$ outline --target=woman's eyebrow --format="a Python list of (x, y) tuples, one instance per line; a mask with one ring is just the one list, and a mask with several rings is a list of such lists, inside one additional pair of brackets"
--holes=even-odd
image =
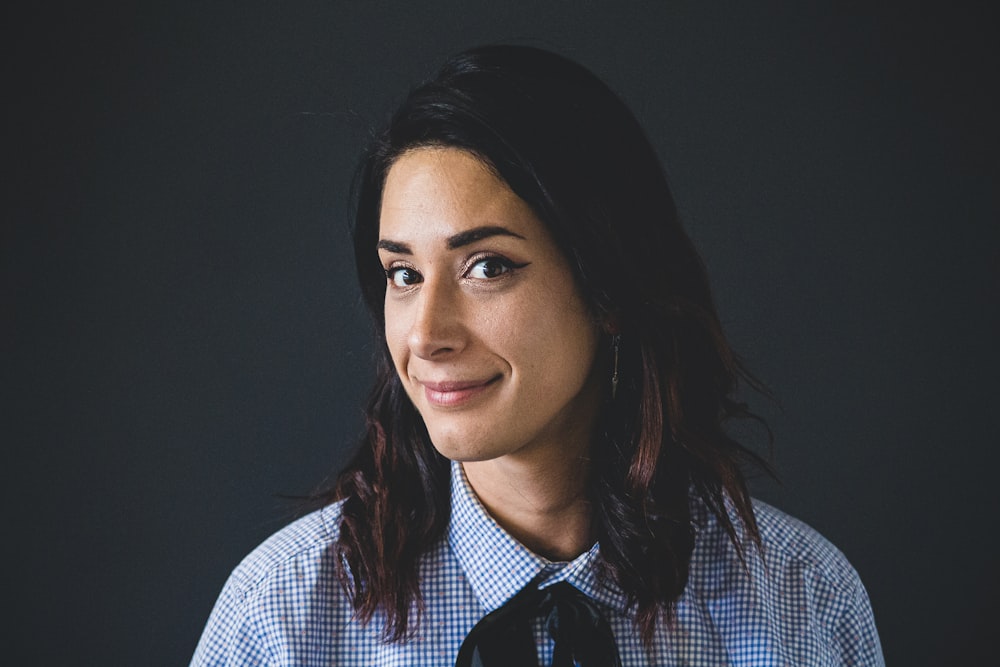
[(494, 236), (509, 236), (524, 240), (526, 238), (502, 226), (481, 226), (455, 234), (447, 239), (447, 245), (449, 249), (455, 249), (464, 246), (482, 239)]
[[(524, 240), (527, 240), (521, 235), (501, 226), (482, 226), (461, 232), (447, 238), (446, 242), (448, 249), (455, 249), (492, 236), (508, 236)], [(387, 239), (380, 239), (377, 243), (377, 249), (385, 250), (394, 253), (410, 255), (412, 251), (408, 244)]]
[(412, 251), (407, 244), (385, 239), (380, 239), (377, 243), (377, 249), (385, 250), (394, 253), (411, 255)]

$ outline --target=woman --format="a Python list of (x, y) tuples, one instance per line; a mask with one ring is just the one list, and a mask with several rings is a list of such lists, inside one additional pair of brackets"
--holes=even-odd
[(347, 665), (568, 665), (883, 664), (866, 591), (844, 556), (809, 527), (750, 497), (741, 466), (764, 463), (725, 432), (725, 421), (753, 416), (733, 398), (738, 378), (756, 386), (724, 339), (702, 264), (681, 226), (659, 161), (632, 114), (603, 83), (576, 63), (534, 48), (498, 46), (472, 50), (452, 57), (434, 79), (411, 92), (369, 152), (359, 174), (354, 245), (362, 291), (376, 325), (378, 368), (362, 447), (319, 510), (295, 522), (264, 543), (234, 571), (213, 612), (192, 664)]

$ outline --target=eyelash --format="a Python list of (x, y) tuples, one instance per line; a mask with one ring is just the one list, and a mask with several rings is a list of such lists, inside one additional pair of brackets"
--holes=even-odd
[[(487, 278), (480, 278), (475, 280), (483, 280), (492, 281), (507, 276), (516, 270), (525, 267), (529, 263), (517, 263), (501, 255), (488, 253), (473, 256), (467, 263), (466, 268), (463, 272), (463, 277), (468, 275), (477, 265), (486, 262), (496, 262), (502, 266), (503, 270), (499, 275)], [(419, 283), (422, 279), (410, 284), (400, 286), (394, 284), (394, 279), (398, 272), (405, 270), (411, 271), (420, 277), (420, 273), (412, 267), (404, 264), (390, 266), (384, 270), (387, 281), (392, 288), (405, 289)]]

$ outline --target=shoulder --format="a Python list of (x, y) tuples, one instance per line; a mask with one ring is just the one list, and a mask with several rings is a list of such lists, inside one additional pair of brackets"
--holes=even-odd
[(844, 554), (826, 538), (806, 523), (762, 501), (754, 500), (754, 508), (763, 546), (763, 556), (768, 568), (783, 571), (811, 572), (816, 577), (837, 588), (852, 589), (861, 583), (858, 575)]
[(762, 539), (767, 595), (773, 607), (787, 609), (786, 616), (795, 619), (791, 626), (812, 629), (821, 643), (843, 663), (855, 665), (885, 665), (868, 594), (858, 573), (843, 553), (821, 534), (805, 523), (763, 502), (755, 501), (755, 513)]
[(706, 606), (718, 625), (739, 629), (738, 636), (743, 638), (730, 640), (737, 646), (749, 632), (794, 664), (884, 665), (869, 599), (860, 577), (845, 555), (827, 539), (806, 523), (763, 502), (754, 500), (754, 512), (761, 539), (760, 550), (747, 538), (743, 538), (745, 562), (740, 559), (720, 523), (702, 507), (695, 511), (698, 533), (690, 580), (694, 599)]
[[(698, 502), (692, 507), (697, 536), (692, 565), (707, 577), (706, 585), (713, 586), (721, 578), (729, 578), (725, 573), (737, 570), (742, 572), (748, 577), (771, 586), (794, 585), (802, 586), (808, 581), (847, 595), (861, 583), (858, 575), (844, 554), (821, 534), (804, 522), (766, 503), (754, 499), (754, 513), (761, 540), (761, 549), (743, 532), (740, 539), (747, 562), (740, 559), (725, 529), (704, 503)], [(729, 511), (733, 524), (739, 525), (735, 512)]]
[(339, 534), (341, 503), (335, 503), (299, 518), (272, 535), (245, 557), (232, 573), (229, 582), (245, 594), (252, 595), (270, 582), (292, 573), (297, 577), (308, 572), (316, 573), (316, 568), (322, 566), (328, 558)]
[(191, 665), (284, 664), (278, 657), (288, 654), (290, 646), (302, 647), (312, 634), (329, 637), (348, 612), (345, 594), (336, 578), (333, 547), (338, 537), (341, 505), (334, 504), (297, 519), (271, 536), (244, 558), (232, 572), (216, 602), (196, 650)]

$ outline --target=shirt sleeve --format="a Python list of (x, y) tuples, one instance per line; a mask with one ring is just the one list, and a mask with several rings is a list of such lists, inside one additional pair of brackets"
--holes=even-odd
[(867, 592), (859, 578), (855, 578), (855, 584), (852, 597), (843, 612), (835, 629), (835, 640), (839, 643), (844, 666), (852, 667), (885, 667), (885, 662), (875, 624), (874, 617)]
[(252, 616), (248, 610), (247, 597), (235, 574), (230, 577), (217, 600), (198, 644), (191, 662), (191, 667), (215, 667), (243, 665), (267, 665), (272, 664), (262, 637)]

